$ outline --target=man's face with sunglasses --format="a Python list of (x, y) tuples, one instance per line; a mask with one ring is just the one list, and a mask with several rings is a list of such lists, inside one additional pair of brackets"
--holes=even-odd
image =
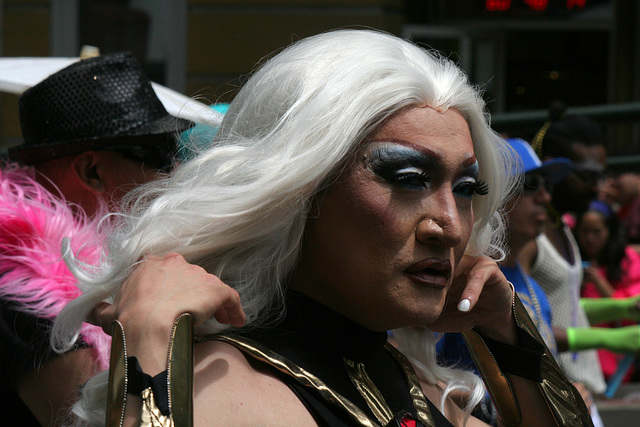
[(130, 157), (118, 151), (103, 151), (97, 151), (101, 158), (101, 164), (103, 168), (103, 172), (101, 178), (104, 188), (105, 199), (111, 211), (116, 211), (120, 209), (120, 202), (125, 195), (136, 187), (159, 178), (163, 172), (150, 162), (143, 161)]

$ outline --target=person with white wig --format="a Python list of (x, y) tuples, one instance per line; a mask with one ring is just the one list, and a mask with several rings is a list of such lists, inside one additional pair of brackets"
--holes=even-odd
[[(109, 330), (115, 321), (108, 398), (106, 374), (89, 381), (75, 413), (88, 424), (132, 424), (162, 420), (180, 425), (346, 425), (482, 425), (468, 414), (484, 393), (478, 377), (435, 364), (435, 331), (464, 331), (504, 425), (590, 425), (589, 414), (573, 386), (564, 378), (494, 259), (502, 257), (501, 240), (504, 228), (498, 209), (513, 190), (516, 164), (508, 146), (490, 129), (482, 98), (455, 64), (399, 38), (372, 30), (338, 30), (303, 39), (269, 60), (249, 79), (232, 103), (209, 149), (178, 167), (163, 181), (145, 187), (112, 237), (102, 273), (92, 277), (76, 266), (76, 274), (84, 281), (85, 293), (66, 307), (56, 324), (57, 347), (69, 346), (79, 322), (87, 318)], [(465, 387), (473, 396), (464, 412), (447, 397), (452, 390)], [(193, 320), (196, 345), (188, 334)]]

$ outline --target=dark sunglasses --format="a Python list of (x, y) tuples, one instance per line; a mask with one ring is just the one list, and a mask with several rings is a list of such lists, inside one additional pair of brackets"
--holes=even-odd
[(144, 146), (146, 145), (120, 145), (108, 147), (108, 150), (120, 153), (124, 157), (141, 163), (148, 167), (164, 172), (170, 172), (173, 166), (174, 155), (164, 147), (156, 145)]
[(525, 174), (524, 178), (523, 187), (523, 192), (526, 194), (531, 194), (536, 193), (539, 189), (543, 188), (550, 194), (551, 194), (553, 187), (549, 181), (543, 176), (539, 174)]

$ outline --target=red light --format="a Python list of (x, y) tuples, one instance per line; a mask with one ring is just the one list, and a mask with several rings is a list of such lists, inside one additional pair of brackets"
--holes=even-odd
[(543, 11), (547, 9), (548, 4), (548, 0), (527, 0), (523, 1), (528, 5), (530, 9), (537, 11)]
[(586, 0), (567, 0), (566, 5), (567, 10), (570, 10), (576, 7), (581, 9), (585, 7), (586, 3)]
[(511, 0), (486, 0), (485, 3), (485, 9), (488, 11), (506, 11), (510, 8), (511, 4)]

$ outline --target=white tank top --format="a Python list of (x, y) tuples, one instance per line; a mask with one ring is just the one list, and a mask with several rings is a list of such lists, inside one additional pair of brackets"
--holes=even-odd
[[(568, 242), (573, 256), (573, 264), (569, 263), (556, 249), (544, 233), (540, 234), (536, 239), (538, 252), (536, 259), (531, 267), (531, 275), (539, 284), (547, 295), (552, 311), (552, 325), (564, 329), (571, 327), (590, 327), (589, 322), (585, 312), (579, 304), (579, 296), (583, 275), (582, 262), (577, 244), (569, 227), (563, 226), (563, 231)], [(592, 392), (601, 393), (605, 391), (606, 387), (596, 350), (587, 350), (578, 352), (563, 352), (558, 354), (556, 358), (561, 368), (570, 380), (584, 383)]]

